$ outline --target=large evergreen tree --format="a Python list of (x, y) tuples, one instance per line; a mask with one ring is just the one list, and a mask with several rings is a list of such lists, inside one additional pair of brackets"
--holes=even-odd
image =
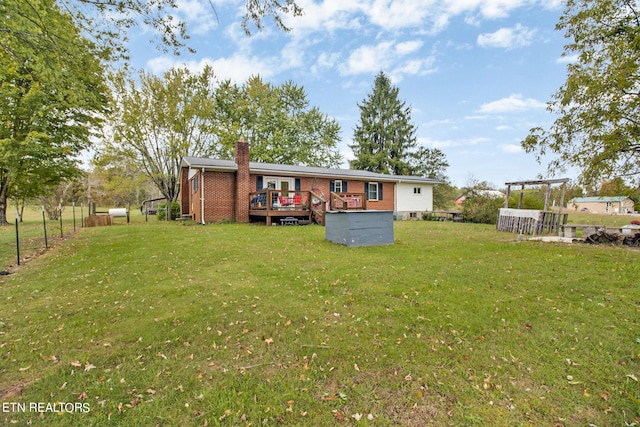
[(353, 150), (355, 159), (351, 161), (351, 168), (395, 175), (412, 175), (413, 151), (417, 145), (414, 127), (411, 123), (411, 108), (398, 98), (399, 89), (392, 85), (388, 76), (380, 72), (375, 79), (372, 93), (359, 105), (360, 111), (360, 122), (354, 130), (354, 144), (349, 147)]
[(549, 129), (534, 128), (522, 144), (525, 151), (534, 153), (539, 160), (547, 154), (555, 155), (548, 168), (551, 173), (560, 171), (567, 167), (574, 167), (581, 171), (580, 181), (584, 185), (597, 186), (601, 180), (618, 176), (637, 180), (640, 175), (640, 7), (637, 1), (619, 0), (569, 0), (565, 11), (556, 28), (565, 31), (569, 42), (565, 47), (565, 56), (576, 56), (576, 62), (569, 64), (567, 80), (554, 95), (547, 107), (557, 118)]

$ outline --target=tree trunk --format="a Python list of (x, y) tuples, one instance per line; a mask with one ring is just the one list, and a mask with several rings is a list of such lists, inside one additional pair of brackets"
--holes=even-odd
[(0, 184), (0, 225), (6, 225), (8, 224), (6, 212), (7, 212), (7, 194), (9, 182), (8, 178), (4, 177), (4, 178)]
[(0, 225), (7, 225), (8, 223), (6, 214), (7, 208), (7, 199), (6, 194), (3, 190), (3, 192), (0, 192)]

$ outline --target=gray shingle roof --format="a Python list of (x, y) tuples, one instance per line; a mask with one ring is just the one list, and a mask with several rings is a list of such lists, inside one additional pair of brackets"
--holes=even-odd
[[(347, 169), (339, 169), (292, 165), (288, 165), (254, 162), (250, 162), (250, 172), (254, 174), (304, 176), (333, 178), (340, 179), (369, 179), (378, 181), (399, 182), (408, 182), (436, 184), (441, 183), (441, 181), (422, 177), (414, 176), (393, 175), (381, 174), (367, 171)], [(234, 171), (238, 169), (235, 161), (218, 159), (185, 156), (182, 160), (182, 166), (196, 169), (203, 168), (212, 170), (227, 171)]]

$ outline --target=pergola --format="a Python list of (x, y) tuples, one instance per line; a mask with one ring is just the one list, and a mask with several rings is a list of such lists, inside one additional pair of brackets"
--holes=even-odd
[[(504, 208), (500, 209), (500, 213), (498, 219), (497, 230), (515, 232), (526, 234), (540, 234), (546, 232), (558, 231), (560, 227), (560, 222), (565, 223), (567, 219), (567, 215), (562, 214), (566, 184), (571, 179), (567, 178), (559, 179), (533, 180), (510, 182), (505, 184), (507, 187), (505, 197)], [(525, 188), (528, 186), (539, 186), (546, 185), (546, 193), (544, 209), (542, 211), (527, 209), (521, 209)], [(551, 187), (555, 184), (561, 184), (561, 193), (558, 211), (557, 213), (549, 211), (549, 204), (551, 192)], [(508, 201), (512, 191), (520, 191), (517, 209), (508, 209)], [(512, 190), (512, 186), (518, 186), (521, 188)]]
[(548, 211), (551, 189), (552, 184), (561, 184), (561, 195), (559, 205), (559, 213), (561, 213), (564, 202), (564, 196), (566, 187), (566, 183), (571, 180), (568, 178), (563, 178), (559, 179), (539, 180), (532, 180), (504, 183), (507, 186), (505, 198), (504, 207), (508, 209), (508, 202), (511, 191), (511, 186), (521, 186), (521, 190), (513, 190), (520, 192), (520, 195), (518, 205), (518, 209), (520, 209), (522, 204), (523, 196), (526, 186), (530, 186), (547, 185), (546, 192), (544, 211)]

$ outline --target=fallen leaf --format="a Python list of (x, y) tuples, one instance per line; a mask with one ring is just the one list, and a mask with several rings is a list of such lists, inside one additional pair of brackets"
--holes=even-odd
[(275, 341), (271, 338), (266, 338), (264, 341), (267, 345), (271, 344)]

